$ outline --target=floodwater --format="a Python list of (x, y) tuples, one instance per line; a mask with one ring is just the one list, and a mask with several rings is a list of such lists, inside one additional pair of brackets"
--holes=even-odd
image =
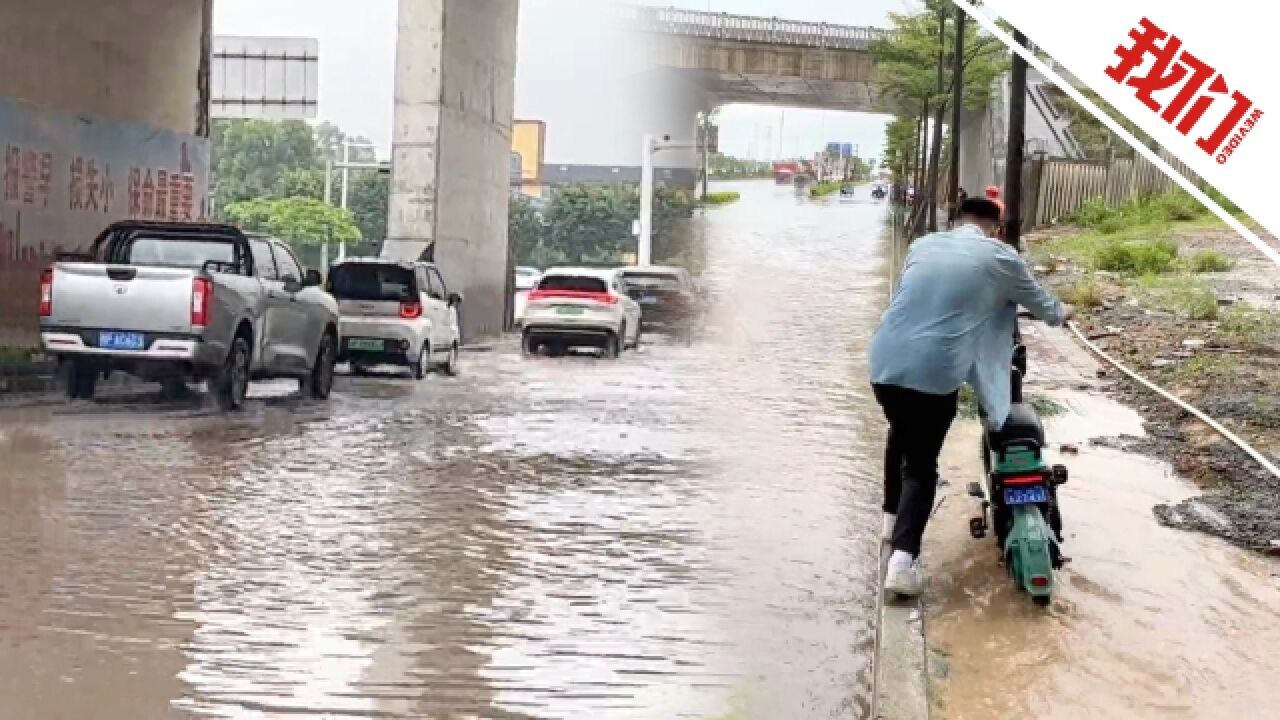
[[(1026, 390), (1061, 401), (1067, 412), (1047, 422), (1047, 434), (1056, 451), (1065, 443), (1078, 447), (1078, 454), (1055, 453), (1071, 474), (1061, 493), (1068, 564), (1060, 574), (1060, 589), (1047, 612), (1013, 589), (991, 540), (969, 540), (966, 520), (976, 514), (976, 502), (963, 495), (964, 482), (955, 482), (925, 541), (935, 550), (929, 564), (936, 579), (927, 596), (926, 634), (933, 652), (936, 717), (958, 720), (1029, 717), (1048, 718), (1216, 719), (1274, 717), (1280, 701), (1280, 564), (1208, 537), (1159, 526), (1152, 512), (1153, 505), (1180, 501), (1198, 493), (1163, 463), (1089, 442), (1144, 433), (1140, 416), (1094, 391), (1095, 364), (1065, 333), (1030, 327), (1031, 382)], [(976, 423), (968, 421), (951, 433), (942, 468), (955, 481), (976, 479), (981, 471)]]
[(741, 184), (742, 202), (707, 214), (715, 305), (707, 335), (690, 346), (656, 341), (614, 363), (587, 358), (522, 359), (511, 345), (466, 356), (463, 377), (342, 379), (329, 404), (301, 404), (262, 387), (246, 412), (228, 418), (191, 405), (127, 398), (83, 407), (0, 411), (0, 718), (128, 719), (173, 718), (845, 718), (868, 714), (879, 498), (877, 419), (865, 386), (864, 349), (885, 295), (877, 242), (884, 209), (866, 199), (814, 203), (767, 182)]

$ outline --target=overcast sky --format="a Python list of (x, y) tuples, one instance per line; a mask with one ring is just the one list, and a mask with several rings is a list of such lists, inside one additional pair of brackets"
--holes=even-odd
[[(387, 156), (391, 133), (397, 0), (215, 0), (215, 33), (220, 34), (301, 36), (318, 38), (321, 51), (319, 118), (335, 123), (351, 134), (369, 137), (382, 148), (380, 155)], [(726, 107), (722, 113), (722, 151), (743, 157), (752, 154), (762, 158), (811, 154), (830, 141), (850, 142), (861, 146), (863, 157), (876, 156), (882, 144), (886, 118), (837, 112), (791, 109), (784, 113), (776, 107)], [(644, 4), (857, 25), (887, 26), (889, 12), (902, 11), (914, 4), (911, 0), (636, 0)]]

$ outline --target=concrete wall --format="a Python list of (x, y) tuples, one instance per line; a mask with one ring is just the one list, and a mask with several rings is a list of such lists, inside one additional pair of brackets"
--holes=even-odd
[(206, 29), (207, 0), (8, 0), (0, 4), (0, 96), (22, 99), (40, 106), (70, 112), (83, 112), (114, 120), (141, 123), (176, 132), (196, 134), (201, 113), (197, 80), (201, 63), (202, 35)]
[(195, 218), (202, 215), (207, 177), (208, 143), (191, 135), (207, 134), (207, 83), (200, 82), (210, 36), (211, 0), (11, 0), (0, 3), (0, 174), (5, 179), (0, 189), (0, 345), (29, 345), (37, 341), (36, 303), (39, 273), (56, 252), (82, 250), (108, 223), (127, 217)]
[(440, 265), (451, 290), (464, 293), (464, 335), (473, 337), (501, 331), (505, 320), (508, 274), (507, 211), (516, 47), (517, 0), (400, 0), (395, 116), (393, 134), (393, 173), (387, 241), (382, 252), (389, 257), (417, 260), (425, 252)]

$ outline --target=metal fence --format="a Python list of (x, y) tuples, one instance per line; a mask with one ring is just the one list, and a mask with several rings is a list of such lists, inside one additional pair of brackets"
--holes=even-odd
[(627, 19), (636, 24), (642, 31), (722, 40), (847, 50), (867, 50), (873, 41), (890, 35), (889, 31), (872, 27), (861, 27), (739, 15), (669, 8), (626, 6), (624, 12)]
[[(1030, 228), (1052, 224), (1077, 211), (1094, 198), (1104, 198), (1110, 205), (1119, 205), (1140, 197), (1156, 195), (1177, 189), (1177, 184), (1149, 161), (1140, 156), (1135, 159), (1116, 159), (1109, 162), (1078, 161), (1060, 158), (1037, 158), (1030, 161), (1026, 191), (1030, 206), (1024, 216), (1024, 227)], [(1177, 171), (1193, 181), (1199, 180), (1189, 167), (1162, 151), (1160, 156)]]

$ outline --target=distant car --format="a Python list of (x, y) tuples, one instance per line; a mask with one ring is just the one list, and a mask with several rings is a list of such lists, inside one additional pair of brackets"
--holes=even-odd
[(164, 384), (168, 392), (178, 391), (189, 380), (206, 380), (217, 402), (226, 411), (242, 407), (251, 378), (297, 377), (305, 394), (321, 400), (330, 396), (339, 334), (337, 303), (321, 289), (318, 272), (304, 270), (289, 246), (267, 237), (247, 237), (238, 229), (229, 225), (126, 221), (111, 225), (97, 237), (87, 255), (61, 258), (42, 274), (40, 290), (40, 326), (43, 348), (67, 368), (69, 396), (74, 399), (93, 399), (99, 377), (116, 370)]
[(642, 329), (667, 331), (686, 336), (694, 327), (701, 315), (701, 299), (688, 272), (684, 268), (673, 267), (647, 266), (624, 268), (621, 272), (628, 295), (640, 305), (642, 313)]
[(522, 335), (523, 349), (526, 354), (535, 354), (544, 349), (556, 355), (575, 347), (599, 348), (606, 357), (617, 358), (624, 349), (638, 346), (640, 338), (641, 310), (639, 304), (625, 293), (620, 271), (582, 268), (554, 268), (546, 271), (530, 294), (525, 309)]
[(400, 262), (377, 259), (350, 258), (331, 267), (327, 283), (328, 290), (338, 301), (342, 342), (338, 361), (349, 363), (353, 372), (360, 374), (377, 365), (407, 366), (415, 378), (423, 379), (431, 369), (438, 368), (448, 375), (455, 375), (459, 368), (460, 342), (459, 310), (462, 300), (460, 295), (449, 292), (438, 267), (429, 263)]
[(841, 186), (840, 193), (843, 196), (848, 197), (852, 197), (855, 193), (855, 186), (850, 183), (846, 183)]
[(542, 274), (539, 269), (531, 267), (517, 267), (515, 281), (515, 291), (513, 301), (513, 313), (514, 321), (517, 326), (521, 324), (529, 292), (535, 287)]

